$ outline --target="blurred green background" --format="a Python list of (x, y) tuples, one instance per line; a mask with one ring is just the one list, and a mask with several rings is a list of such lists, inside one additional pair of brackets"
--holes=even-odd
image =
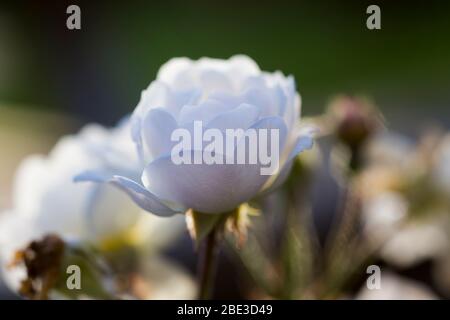
[[(0, 4), (0, 104), (20, 108), (30, 108), (68, 113), (84, 120), (112, 124), (124, 114), (131, 112), (139, 100), (140, 92), (153, 80), (160, 65), (172, 57), (185, 56), (196, 58), (203, 56), (225, 58), (238, 53), (249, 54), (265, 70), (280, 70), (294, 75), (303, 100), (303, 112), (307, 115), (320, 113), (329, 99), (337, 93), (367, 94), (379, 104), (390, 124), (405, 130), (414, 130), (433, 121), (450, 126), (450, 3), (442, 1), (411, 2), (407, 1), (282, 1), (166, 1), (159, 3), (155, 1), (19, 1)], [(81, 7), (83, 28), (79, 31), (66, 30), (66, 7), (74, 3)], [(374, 2), (381, 7), (382, 30), (371, 31), (366, 28), (366, 7)]]

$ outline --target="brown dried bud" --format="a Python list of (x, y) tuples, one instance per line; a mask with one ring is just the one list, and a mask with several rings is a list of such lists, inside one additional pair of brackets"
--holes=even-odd
[(329, 108), (329, 112), (332, 118), (333, 124), (335, 127), (335, 133), (339, 140), (348, 146), (353, 150), (359, 147), (366, 142), (369, 137), (378, 129), (380, 122), (380, 117), (377, 113), (375, 108), (367, 101), (361, 98), (356, 98), (348, 96), (342, 96), (335, 99), (331, 104)]
[(50, 234), (39, 240), (31, 242), (24, 250), (17, 252), (13, 263), (16, 265), (23, 263), (26, 269), (27, 274), (27, 278), (21, 282), (20, 293), (24, 296), (31, 299), (47, 299), (49, 291), (54, 286), (58, 279), (63, 257), (65, 245), (61, 238), (55, 235)]

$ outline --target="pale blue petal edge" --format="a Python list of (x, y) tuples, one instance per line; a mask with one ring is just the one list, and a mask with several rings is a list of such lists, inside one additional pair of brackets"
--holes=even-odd
[(142, 209), (158, 216), (166, 217), (174, 215), (178, 213), (182, 213), (183, 211), (174, 210), (165, 204), (157, 197), (138, 183), (126, 177), (114, 175), (113, 176), (100, 172), (90, 171), (86, 171), (74, 177), (74, 182), (87, 182), (108, 183), (122, 190)]
[(287, 158), (284, 164), (277, 177), (273, 181), (270, 185), (263, 189), (260, 195), (264, 195), (270, 193), (282, 185), (288, 177), (293, 164), (293, 159), (300, 153), (305, 150), (311, 149), (313, 147), (314, 139), (313, 140), (314, 135), (317, 131), (317, 129), (313, 127), (307, 128), (300, 133), (297, 138), (292, 149)]

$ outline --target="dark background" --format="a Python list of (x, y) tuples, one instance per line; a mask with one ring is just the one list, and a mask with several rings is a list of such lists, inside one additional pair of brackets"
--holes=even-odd
[[(280, 1), (134, 1), (14, 1), (0, 4), (0, 102), (14, 108), (29, 108), (65, 112), (87, 121), (96, 121), (106, 124), (114, 124), (123, 114), (131, 112), (139, 100), (140, 92), (153, 80), (160, 65), (172, 57), (185, 56), (196, 58), (203, 56), (225, 58), (238, 53), (247, 54), (257, 61), (261, 68), (270, 71), (278, 69), (294, 75), (303, 100), (303, 111), (307, 116), (322, 112), (327, 101), (338, 93), (366, 94), (377, 102), (385, 114), (389, 124), (405, 131), (414, 131), (433, 122), (450, 126), (450, 4), (444, 1), (425, 1), (416, 3), (407, 1)], [(378, 4), (381, 8), (382, 29), (373, 31), (366, 29), (366, 9), (369, 4)], [(81, 9), (82, 30), (66, 30), (66, 9), (69, 4), (78, 4)]]

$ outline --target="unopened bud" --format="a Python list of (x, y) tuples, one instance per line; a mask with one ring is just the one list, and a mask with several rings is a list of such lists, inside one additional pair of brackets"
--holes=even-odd
[(375, 109), (369, 102), (364, 99), (347, 96), (342, 96), (335, 99), (331, 104), (329, 110), (335, 129), (335, 133), (339, 140), (348, 146), (353, 150), (363, 145), (372, 134), (378, 129), (380, 122), (380, 118)]

